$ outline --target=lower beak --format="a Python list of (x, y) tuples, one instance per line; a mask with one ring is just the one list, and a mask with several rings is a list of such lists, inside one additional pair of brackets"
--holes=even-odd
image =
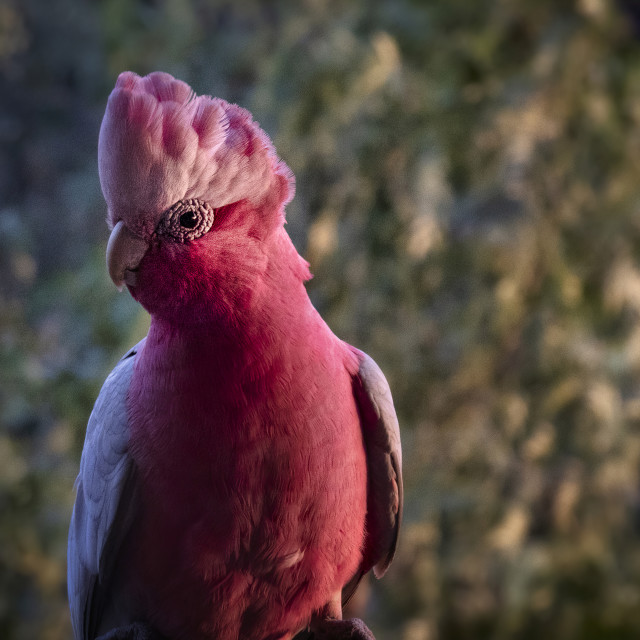
[(147, 241), (135, 234), (120, 220), (114, 227), (109, 238), (106, 255), (108, 272), (115, 285), (121, 290), (125, 284), (132, 286), (136, 286), (137, 275), (135, 271), (148, 249), (149, 245)]

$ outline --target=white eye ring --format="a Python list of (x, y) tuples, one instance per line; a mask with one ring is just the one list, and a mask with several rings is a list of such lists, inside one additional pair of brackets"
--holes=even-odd
[(213, 208), (207, 203), (201, 200), (195, 198), (178, 201), (166, 211), (157, 228), (158, 235), (170, 237), (175, 240), (182, 243), (195, 240), (209, 231), (213, 224), (215, 216)]

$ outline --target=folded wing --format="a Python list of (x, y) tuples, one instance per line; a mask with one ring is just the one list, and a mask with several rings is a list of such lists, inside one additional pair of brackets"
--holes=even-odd
[(360, 360), (359, 372), (354, 378), (354, 393), (358, 406), (367, 458), (368, 478), (368, 494), (365, 544), (361, 575), (373, 568), (374, 574), (379, 578), (383, 576), (394, 557), (402, 514), (403, 488), (401, 471), (402, 461), (399, 427), (388, 383), (379, 367), (369, 356), (354, 349)]
[(68, 589), (75, 640), (87, 640), (94, 637), (103, 614), (109, 605), (107, 585), (113, 571), (116, 555), (136, 511), (134, 466), (128, 451), (128, 425), (126, 400), (136, 354), (143, 346), (143, 340), (120, 360), (105, 382), (89, 419), (79, 474), (76, 481), (77, 495), (70, 527), (68, 549)]

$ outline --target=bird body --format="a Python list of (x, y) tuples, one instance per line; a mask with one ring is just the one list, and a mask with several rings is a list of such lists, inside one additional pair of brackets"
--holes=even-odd
[(151, 312), (149, 336), (120, 363), (106, 382), (89, 422), (69, 543), (69, 591), (76, 639), (87, 640), (134, 621), (146, 622), (171, 640), (248, 640), (289, 638), (317, 618), (338, 615), (342, 588), (374, 566), (383, 574), (395, 548), (402, 501), (399, 438), (388, 385), (371, 359), (335, 337), (309, 301), (303, 282), (311, 276), (283, 228), (283, 207), (292, 195), (292, 175), (275, 157), (267, 139), (243, 110), (218, 100), (194, 96), (168, 74), (122, 75), (112, 95), (101, 133), (101, 177), (113, 229), (108, 252), (109, 271), (117, 284), (126, 283), (133, 297)]
[[(134, 368), (130, 392), (131, 452), (142, 479), (142, 516), (132, 529), (130, 580), (139, 581), (141, 595), (155, 603), (152, 622), (167, 631), (170, 638), (180, 638), (189, 616), (197, 616), (211, 638), (259, 637), (266, 629), (298, 629), (307, 622), (309, 608), (318, 609), (355, 574), (361, 559), (366, 503), (366, 464), (359, 418), (353, 397), (351, 377), (359, 365), (353, 352), (329, 333), (317, 314), (310, 313), (306, 323), (291, 317), (282, 336), (254, 335), (250, 342), (205, 336), (206, 328), (197, 326), (178, 331), (154, 324)], [(177, 594), (187, 602), (178, 622), (171, 623)], [(269, 602), (277, 596), (285, 606), (271, 609)], [(316, 375), (304, 376), (310, 362)], [(269, 332), (273, 322), (262, 329)]]

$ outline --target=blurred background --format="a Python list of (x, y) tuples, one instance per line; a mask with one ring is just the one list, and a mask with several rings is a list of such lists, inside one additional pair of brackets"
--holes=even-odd
[(316, 274), (308, 287), (314, 303), (338, 335), (373, 355), (387, 375), (396, 399), (405, 445), (406, 516), (397, 558), (388, 575), (363, 593), (364, 616), (380, 640), (623, 639), (640, 638), (640, 7), (633, 0), (314, 0), (261, 2), (257, 0), (0, 0), (0, 638), (8, 640), (70, 639), (65, 580), (66, 534), (86, 421), (104, 377), (122, 353), (145, 333), (149, 321), (126, 293), (117, 294), (103, 265), (107, 231), (97, 168), (97, 135), (106, 100), (120, 70), (165, 70), (190, 83), (197, 92), (219, 96), (251, 109), (297, 177), (297, 196), (288, 208), (288, 231)]

